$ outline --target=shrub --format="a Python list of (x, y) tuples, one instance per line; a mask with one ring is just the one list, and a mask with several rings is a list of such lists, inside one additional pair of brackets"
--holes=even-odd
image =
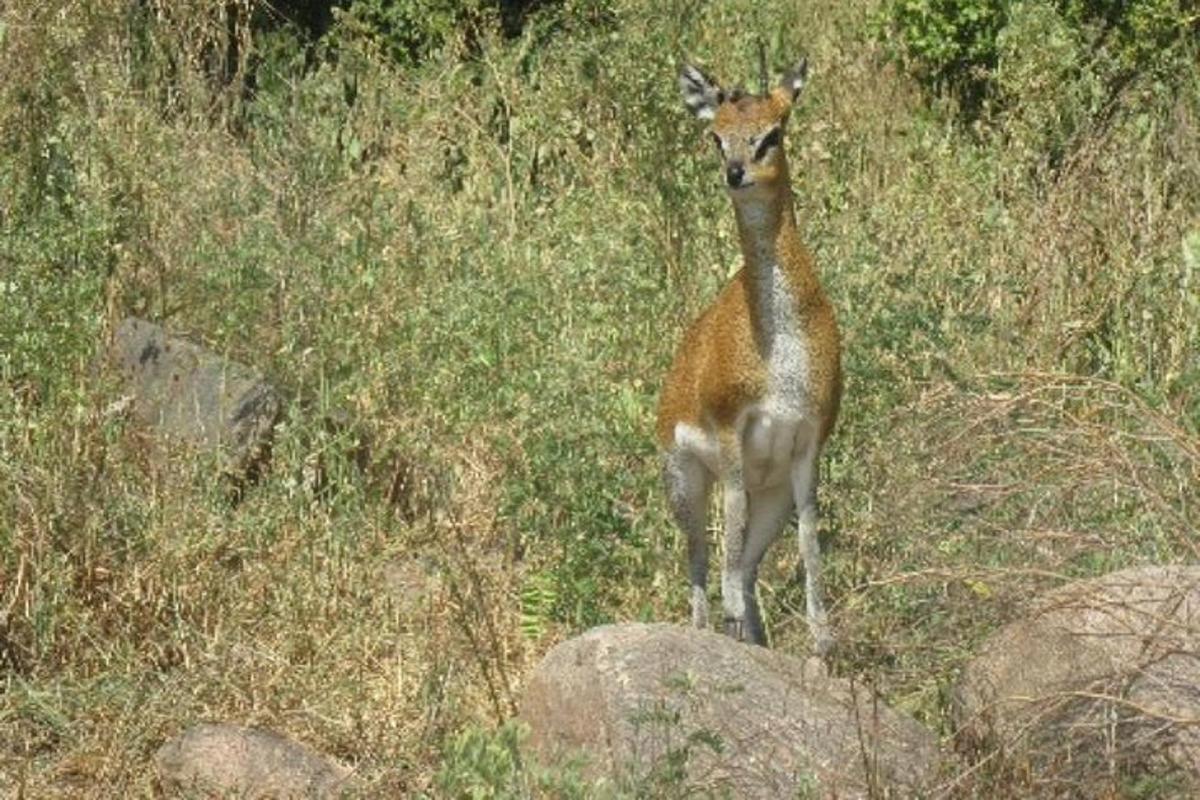
[[(1045, 2), (1014, 2), (1010, 0), (888, 0), (879, 32), (889, 42), (891, 55), (904, 63), (931, 91), (949, 91), (972, 117), (979, 114), (992, 99), (1007, 107), (1024, 101), (1024, 96), (1002, 88), (996, 81), (1006, 56), (1011, 56), (1014, 37), (1028, 49), (1038, 50), (1046, 41), (1028, 39), (1019, 33), (1046, 24), (1056, 27), (1049, 45), (1060, 55), (1064, 43), (1087, 58), (1060, 60), (1051, 72), (1060, 78), (1065, 70), (1077, 77), (1092, 72), (1111, 96), (1133, 77), (1143, 75), (1173, 86), (1178, 75), (1186, 71), (1194, 54), (1196, 34), (1200, 33), (1200, 14), (1192, 0), (1053, 0)], [(1065, 83), (1069, 93), (1073, 81)]]
[(442, 765), (434, 781), (442, 796), (465, 798), (515, 798), (549, 797), (560, 798), (581, 798), (592, 794), (579, 775), (579, 764), (569, 763), (556, 769), (545, 768), (526, 758), (522, 752), (522, 742), (526, 735), (525, 729), (517, 723), (509, 722), (494, 730), (471, 727), (454, 737), (445, 748)]
[(997, 62), (991, 76), (992, 92), (1004, 108), (1003, 129), (1018, 154), (1034, 158), (1045, 156), (1057, 163), (1074, 135), (1100, 110), (1104, 100), (1104, 86), (1089, 56), (1086, 39), (1081, 30), (1069, 22), (1051, 3), (1029, 2), (1013, 7), (1008, 22), (996, 37)]
[(885, 10), (887, 21), (884, 31), (893, 35), (899, 40), (891, 55), (899, 58), (928, 86), (936, 90), (949, 89), (973, 105), (982, 97), (987, 87), (988, 79), (997, 62), (996, 38), (1007, 21), (1007, 4), (998, 0), (892, 0)]
[(456, 45), (474, 49), (484, 31), (497, 30), (509, 39), (520, 35), (530, 14), (541, 7), (560, 4), (560, 0), (410, 0), (398, 3), (387, 0), (354, 0), (338, 10), (334, 36), (357, 38), (368, 41), (393, 63), (406, 66), (416, 66), (443, 47)]

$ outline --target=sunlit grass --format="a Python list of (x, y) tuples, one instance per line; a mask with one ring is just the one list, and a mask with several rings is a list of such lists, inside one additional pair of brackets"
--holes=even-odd
[[(773, 11), (732, 2), (695, 11), (617, 3), (603, 26), (555, 25), (553, 8), (517, 42), (484, 35), (473, 58), (449, 51), (401, 75), (365, 51), (304, 71), (302, 59), (279, 58), (235, 125), (212, 104), (200, 74), (184, 73), (173, 106), (131, 78), (117, 3), (53, 22), (20, 3), (5, 31), (0, 98), (0, 701), (0, 790), (23, 784), (28, 796), (150, 794), (150, 754), (168, 735), (202, 718), (272, 726), (354, 763), (373, 795), (433, 791), (444, 747), (496, 754), (469, 731), (509, 717), (525, 671), (551, 644), (600, 621), (686, 619), (681, 546), (663, 508), (651, 430), (658, 385), (680, 331), (737, 264), (733, 221), (703, 134), (679, 108), (673, 73), (680, 54), (694, 55), (732, 82), (754, 83), (755, 42), (729, 34), (745, 18), (766, 29), (773, 64), (807, 51), (815, 70), (809, 93), (789, 124), (800, 219), (844, 328), (848, 395), (824, 467), (830, 603), (843, 648), (836, 669), (870, 676), (886, 698), (946, 734), (948, 689), (973, 646), (1044, 585), (1129, 564), (1193, 560), (1200, 464), (1195, 256), (1188, 260), (1200, 202), (1196, 92), (1159, 100), (1117, 120), (1056, 174), (1041, 172), (1012, 141), (955, 127), (885, 60), (866, 32), (870, 2)], [(290, 397), (269, 472), (236, 504), (204, 458), (156, 452), (114, 406), (122, 387), (104, 367), (109, 332), (135, 312), (261, 370)], [(762, 592), (775, 648), (808, 652), (794, 542), (775, 548)], [(193, 46), (160, 30), (162, 48)], [(26, 100), (53, 98), (36, 116)]]

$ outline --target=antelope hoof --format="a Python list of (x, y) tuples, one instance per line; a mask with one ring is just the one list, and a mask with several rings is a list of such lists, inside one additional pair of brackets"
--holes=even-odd
[(745, 642), (745, 629), (744, 620), (732, 617), (726, 617), (724, 623), (725, 635), (740, 642)]

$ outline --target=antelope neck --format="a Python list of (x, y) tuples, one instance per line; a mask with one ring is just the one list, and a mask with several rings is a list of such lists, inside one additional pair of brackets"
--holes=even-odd
[(782, 194), (761, 199), (748, 197), (734, 204), (747, 276), (749, 280), (751, 313), (759, 346), (765, 352), (771, 350), (777, 332), (788, 327), (783, 317), (793, 320), (804, 304), (804, 299), (820, 292), (809, 256), (800, 239), (794, 218), (793, 199), (789, 189), (784, 189)]
[(783, 239), (797, 236), (796, 232), (790, 191), (785, 191), (783, 197), (752, 197), (734, 201), (735, 211), (743, 255), (748, 268), (753, 269), (774, 264), (778, 261), (778, 252), (784, 244)]

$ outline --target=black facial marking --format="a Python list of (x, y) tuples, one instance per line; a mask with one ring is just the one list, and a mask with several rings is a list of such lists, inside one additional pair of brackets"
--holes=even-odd
[(761, 139), (754, 153), (754, 160), (758, 161), (765, 157), (765, 156), (770, 149), (779, 145), (782, 140), (782, 129), (779, 127), (775, 127)]

